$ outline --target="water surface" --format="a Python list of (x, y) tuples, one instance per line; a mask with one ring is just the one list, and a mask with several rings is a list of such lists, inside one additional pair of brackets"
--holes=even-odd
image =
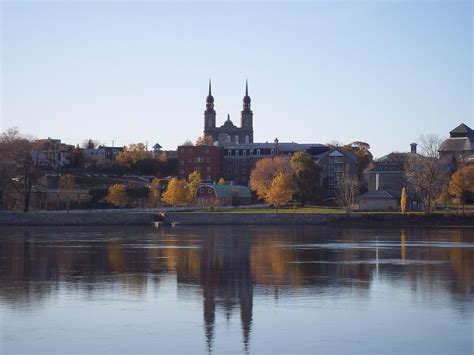
[(205, 353), (240, 352), (257, 353), (418, 353), (472, 354), (474, 350), (474, 228), (398, 229), (376, 229), (313, 227), (181, 227), (157, 229), (150, 227), (108, 227), (0, 228), (0, 353)]

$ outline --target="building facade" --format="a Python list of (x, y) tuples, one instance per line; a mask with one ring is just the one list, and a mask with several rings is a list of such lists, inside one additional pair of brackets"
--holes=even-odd
[(177, 151), (178, 173), (178, 177), (182, 179), (187, 179), (189, 175), (195, 171), (200, 172), (202, 181), (218, 181), (222, 176), (221, 164), (222, 162), (222, 148), (217, 146), (203, 145), (197, 146), (179, 146)]
[(207, 137), (211, 137), (214, 142), (218, 142), (221, 145), (233, 143), (253, 143), (253, 113), (251, 110), (251, 99), (248, 94), (248, 85), (246, 81), (245, 95), (243, 99), (243, 109), (241, 112), (241, 123), (239, 128), (230, 120), (230, 115), (227, 115), (227, 119), (223, 125), (219, 127), (216, 126), (216, 112), (214, 108), (214, 99), (211, 90), (211, 81), (209, 81), (209, 93), (206, 99), (206, 109), (204, 112), (204, 135)]

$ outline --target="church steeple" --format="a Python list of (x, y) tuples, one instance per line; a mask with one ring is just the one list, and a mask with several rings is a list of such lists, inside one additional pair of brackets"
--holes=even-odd
[(211, 93), (211, 79), (209, 79), (209, 90), (208, 95), (206, 99), (206, 106), (207, 110), (213, 110), (214, 106), (214, 99)]
[(243, 110), (246, 111), (250, 111), (251, 98), (249, 97), (248, 92), (248, 82), (246, 78), (246, 80), (245, 95), (243, 99)]

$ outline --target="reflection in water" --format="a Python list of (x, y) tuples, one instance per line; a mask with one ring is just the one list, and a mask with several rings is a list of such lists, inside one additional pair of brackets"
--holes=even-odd
[(147, 228), (103, 228), (41, 228), (22, 230), (5, 228), (0, 230), (0, 305), (30, 312), (34, 312), (49, 300), (58, 298), (63, 290), (84, 294), (87, 299), (113, 294), (119, 290), (130, 298), (143, 297), (151, 290), (159, 294), (158, 285), (169, 283), (170, 275), (176, 279), (178, 298), (186, 299), (197, 286), (201, 291), (203, 326), (207, 351), (213, 352), (217, 328), (215, 315), (221, 315), (228, 323), (235, 312), (240, 312), (241, 350), (250, 351), (254, 320), (253, 313), (256, 296), (264, 306), (270, 294), (276, 302), (308, 295), (310, 301), (322, 294), (337, 297), (345, 293), (369, 301), (371, 287), (381, 281), (397, 285), (407, 281), (411, 287), (405, 292), (418, 292), (431, 299), (444, 292), (450, 296), (461, 316), (472, 317), (472, 297), (474, 293), (474, 231), (470, 229), (413, 229), (383, 230), (321, 228), (217, 227), (158, 229)]

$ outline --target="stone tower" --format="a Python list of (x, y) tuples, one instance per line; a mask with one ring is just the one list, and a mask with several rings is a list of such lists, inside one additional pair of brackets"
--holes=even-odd
[(248, 83), (246, 79), (245, 95), (243, 99), (243, 109), (241, 112), (241, 120), (242, 138), (243, 138), (242, 142), (249, 143), (253, 143), (253, 113), (251, 110), (251, 99), (248, 94)]

